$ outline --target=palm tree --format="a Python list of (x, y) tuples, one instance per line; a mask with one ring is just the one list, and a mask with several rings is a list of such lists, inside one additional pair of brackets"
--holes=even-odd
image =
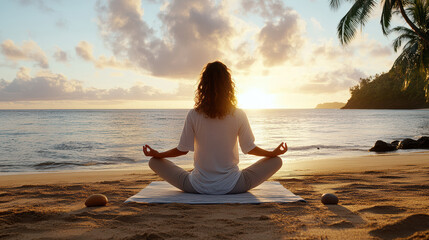
[[(341, 20), (337, 28), (338, 36), (342, 44), (345, 45), (349, 43), (353, 38), (359, 26), (364, 26), (374, 8), (379, 1), (375, 0), (330, 0), (330, 5), (332, 9), (338, 9), (342, 2), (354, 2), (351, 8)], [(383, 6), (383, 8), (380, 22), (382, 27), (382, 30), (385, 35), (389, 34), (390, 30), (389, 30), (392, 13), (399, 12), (410, 27), (426, 44), (429, 44), (429, 36), (427, 32), (424, 32), (416, 26), (408, 16), (404, 8), (411, 4), (414, 0), (380, 0), (380, 2)]]
[[(395, 61), (392, 68), (399, 68), (405, 75), (404, 88), (408, 87), (413, 80), (416, 88), (424, 89), (426, 100), (429, 101), (429, 45), (424, 41), (421, 38), (416, 32), (409, 28), (403, 26), (399, 26), (392, 29), (392, 31), (400, 35), (393, 41), (393, 46), (396, 53), (405, 42), (402, 52)], [(409, 15), (411, 20), (418, 28), (420, 30), (425, 33), (429, 32), (429, 2), (425, 0), (411, 0), (409, 6), (406, 10), (407, 15)]]

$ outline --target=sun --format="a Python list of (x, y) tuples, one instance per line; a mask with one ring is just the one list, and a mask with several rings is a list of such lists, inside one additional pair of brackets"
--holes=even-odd
[(248, 91), (241, 93), (240, 92), (237, 96), (238, 107), (246, 109), (259, 109), (276, 108), (277, 105), (275, 99), (274, 95), (269, 94), (260, 89), (252, 88), (254, 89), (249, 89)]

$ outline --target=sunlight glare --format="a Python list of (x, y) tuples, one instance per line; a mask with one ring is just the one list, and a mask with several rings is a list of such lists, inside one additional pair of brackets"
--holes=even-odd
[(266, 93), (259, 89), (251, 89), (243, 93), (238, 94), (237, 97), (238, 107), (246, 109), (259, 109), (276, 108), (275, 97), (272, 95)]

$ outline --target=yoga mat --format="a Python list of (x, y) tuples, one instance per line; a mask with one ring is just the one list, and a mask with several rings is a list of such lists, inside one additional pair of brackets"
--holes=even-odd
[(249, 192), (237, 194), (215, 195), (185, 193), (164, 181), (154, 181), (138, 193), (126, 200), (125, 202), (154, 203), (175, 203), (198, 204), (219, 204), (230, 203), (251, 204), (268, 203), (273, 202), (280, 203), (295, 202), (299, 201), (304, 202), (306, 201), (285, 188), (278, 182), (265, 182), (255, 188), (251, 189)]

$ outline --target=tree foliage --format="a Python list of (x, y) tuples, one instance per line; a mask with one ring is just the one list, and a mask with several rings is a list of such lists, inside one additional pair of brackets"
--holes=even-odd
[[(404, 80), (404, 85), (405, 89), (412, 81), (417, 81), (421, 83), (421, 86), (425, 92), (426, 101), (429, 101), (429, 45), (420, 38), (418, 34), (411, 29), (403, 26), (397, 26), (391, 30), (399, 35), (393, 42), (394, 51), (398, 51), (403, 46), (402, 52), (394, 63), (392, 68), (397, 69), (405, 73)], [(429, 2), (424, 0), (412, 0), (411, 3), (407, 9), (407, 13), (410, 17), (411, 21), (415, 23), (415, 25), (425, 33), (429, 32)]]
[(335, 10), (338, 9), (343, 2), (353, 2), (353, 4), (347, 13), (340, 21), (337, 27), (338, 38), (343, 45), (348, 44), (354, 37), (359, 27), (364, 26), (370, 18), (373, 11), (378, 3), (382, 4), (382, 9), (380, 23), (384, 34), (387, 35), (390, 33), (390, 25), (393, 14), (400, 14), (413, 31), (427, 44), (429, 44), (429, 37), (428, 33), (419, 28), (409, 17), (405, 8), (414, 4), (415, 0), (330, 0), (330, 7)]
[[(338, 36), (342, 44), (348, 44), (353, 38), (359, 26), (364, 26), (378, 1), (383, 5), (380, 23), (384, 34), (396, 33), (398, 36), (393, 42), (393, 47), (395, 51), (402, 51), (389, 72), (366, 79), (361, 79), (360, 84), (351, 88), (352, 96), (345, 108), (419, 108), (428, 105), (429, 101), (429, 0), (330, 0), (331, 8), (335, 9), (339, 7), (342, 2), (354, 2), (351, 8), (341, 20), (338, 26)], [(393, 14), (397, 14), (403, 17), (409, 27), (401, 26), (390, 29), (390, 22)]]
[(404, 86), (405, 73), (399, 68), (393, 68), (389, 72), (375, 75), (368, 78), (364, 78), (360, 80), (359, 84), (350, 88), (351, 97), (348, 101), (344, 108), (347, 109), (405, 109), (428, 108), (429, 104), (426, 100), (425, 96), (425, 92), (422, 87), (425, 83), (421, 79), (419, 80), (410, 81), (407, 87)]

